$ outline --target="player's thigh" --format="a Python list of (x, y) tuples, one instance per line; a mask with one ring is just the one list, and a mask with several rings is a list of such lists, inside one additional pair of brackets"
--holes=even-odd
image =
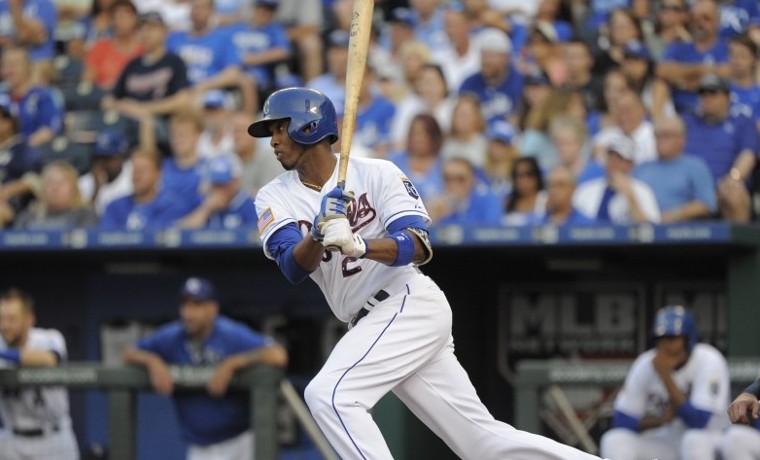
[(720, 442), (719, 450), (723, 460), (760, 460), (760, 432), (756, 428), (745, 425), (731, 425), (725, 432)]
[(691, 429), (686, 431), (681, 439), (680, 450), (682, 459), (687, 460), (714, 460), (717, 453), (722, 433), (717, 431), (698, 429)]
[(616, 428), (608, 431), (603, 435), (600, 444), (601, 456), (614, 460), (622, 459), (627, 460), (649, 460), (653, 459), (664, 460), (679, 460), (679, 447), (680, 433), (675, 433), (669, 429), (651, 430), (640, 434), (624, 428)]

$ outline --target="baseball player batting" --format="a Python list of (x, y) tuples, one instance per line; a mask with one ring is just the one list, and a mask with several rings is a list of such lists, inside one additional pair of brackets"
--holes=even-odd
[[(479, 399), (467, 375), (454, 354), (451, 310), (443, 291), (417, 268), (430, 260), (433, 254), (427, 231), (430, 219), (415, 187), (394, 164), (380, 159), (352, 158), (348, 164), (345, 192), (338, 188), (338, 158), (330, 149), (338, 137), (335, 107), (322, 93), (306, 88), (287, 88), (273, 93), (264, 104), (263, 117), (248, 128), (253, 137), (271, 137), (271, 146), (286, 171), (257, 193), (258, 226), (266, 256), (274, 260), (288, 280), (297, 284), (310, 277), (320, 288), (334, 314), (349, 325), (349, 331), (339, 340), (324, 366), (306, 388), (305, 399), (314, 418), (340, 457), (347, 459), (392, 459), (391, 453), (369, 411), (386, 394), (391, 391), (459, 456), (466, 459), (557, 460), (588, 460), (598, 458), (549, 439), (518, 430), (494, 419)], [(325, 246), (336, 246), (340, 252), (326, 252)]]

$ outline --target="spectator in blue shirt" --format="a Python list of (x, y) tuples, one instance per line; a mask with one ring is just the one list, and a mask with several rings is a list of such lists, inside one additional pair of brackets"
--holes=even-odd
[(713, 75), (709, 75), (703, 78), (699, 86), (700, 109), (698, 113), (683, 115), (687, 127), (685, 153), (702, 158), (708, 166), (718, 190), (719, 209), (723, 218), (730, 221), (745, 222), (750, 218), (749, 194), (746, 182), (757, 162), (758, 134), (753, 121), (744, 115), (734, 115), (730, 113), (729, 85), (726, 79)]
[(243, 188), (241, 179), (242, 167), (237, 157), (231, 154), (222, 154), (208, 161), (207, 178), (210, 189), (203, 202), (199, 207), (179, 223), (180, 227), (191, 228), (205, 227), (215, 229), (235, 229), (255, 226), (257, 219), (254, 202), (248, 192)]
[[(286, 366), (288, 357), (285, 349), (272, 340), (221, 314), (217, 296), (211, 281), (202, 278), (192, 277), (186, 280), (179, 293), (179, 307), (180, 319), (162, 327), (154, 334), (139, 341), (124, 352), (124, 362), (145, 367), (148, 371), (153, 389), (160, 394), (172, 395), (183, 438), (189, 445), (188, 458), (215, 458), (236, 459), (253, 458), (248, 395), (227, 393), (228, 386), (236, 372), (252, 365)], [(174, 384), (169, 365), (214, 366), (214, 372), (207, 386), (207, 394), (194, 392), (174, 394)]]
[(634, 176), (648, 185), (653, 191), (661, 212), (661, 223), (670, 223), (709, 218), (717, 211), (717, 206), (714, 181), (704, 161), (696, 156), (683, 154), (686, 134), (683, 120), (677, 116), (666, 116), (655, 120), (655, 134), (658, 159), (641, 164), (634, 169)]
[(730, 38), (743, 34), (747, 29), (752, 20), (760, 17), (760, 6), (756, 0), (722, 0), (720, 3), (720, 16), (721, 20), (720, 29), (720, 36)]
[(498, 225), (503, 215), (503, 205), (501, 199), (489, 190), (487, 186), (478, 180), (475, 168), (469, 160), (461, 157), (454, 157), (449, 159), (444, 163), (442, 172), (445, 186), (443, 194), (432, 201), (429, 207), (430, 216), (435, 225)]
[(0, 92), (0, 104), (10, 108), (10, 110), (19, 120), (21, 135), (30, 146), (38, 146), (49, 141), (62, 130), (62, 112), (60, 106), (55, 102), (52, 91), (47, 87), (35, 85), (32, 78), (32, 64), (25, 48), (15, 46), (2, 49), (2, 78), (6, 85), (5, 91)]
[[(691, 8), (691, 22), (693, 37), (693, 42), (674, 42), (666, 48), (657, 69), (657, 75), (669, 84), (674, 105), (678, 113), (686, 113), (695, 110), (698, 104), (698, 99), (696, 91), (700, 80), (704, 75), (716, 73), (725, 76), (729, 75), (729, 69), (727, 65), (729, 52), (727, 41), (719, 36), (720, 16), (716, 0), (698, 0)], [(655, 107), (663, 107), (663, 100), (653, 102)]]
[(341, 107), (344, 105), (345, 93), (345, 82), (347, 70), (349, 33), (347, 31), (336, 29), (328, 35), (326, 57), (327, 71), (313, 79), (307, 81), (307, 86), (323, 93), (331, 100), (336, 107)]
[(51, 62), (55, 54), (54, 43), (54, 34), (57, 23), (57, 12), (55, 4), (50, 0), (2, 0), (0, 4), (0, 44), (4, 48), (15, 45), (28, 48), (31, 61), (35, 63), (43, 61)]
[(131, 154), (132, 169), (131, 180), (133, 192), (129, 195), (116, 199), (107, 205), (100, 219), (100, 227), (109, 230), (130, 230), (159, 229), (173, 226), (175, 222), (193, 210), (186, 201), (168, 191), (160, 189), (161, 179), (161, 159), (155, 154), (137, 150)]
[(169, 125), (169, 134), (172, 156), (164, 160), (162, 167), (163, 174), (162, 179), (162, 190), (172, 193), (183, 201), (188, 206), (194, 209), (202, 203), (201, 183), (206, 173), (207, 160), (201, 157), (198, 151), (198, 141), (203, 129), (203, 122), (199, 114), (191, 110), (175, 113), (171, 118)]
[(7, 107), (0, 105), (0, 228), (9, 224), (17, 214), (26, 208), (33, 198), (33, 190), (42, 166), (39, 152), (25, 144), (18, 133), (19, 128), (17, 118), (12, 115)]
[(593, 224), (595, 220), (583, 214), (573, 206), (573, 198), (577, 183), (575, 176), (570, 169), (562, 165), (557, 165), (546, 176), (546, 213), (538, 219), (538, 223), (560, 225), (564, 224), (575, 225), (584, 225)]
[(737, 115), (744, 115), (752, 119), (760, 129), (760, 86), (757, 82), (756, 77), (758, 54), (758, 46), (745, 33), (734, 37), (729, 40), (729, 63), (731, 74), (729, 78), (731, 93), (731, 113)]

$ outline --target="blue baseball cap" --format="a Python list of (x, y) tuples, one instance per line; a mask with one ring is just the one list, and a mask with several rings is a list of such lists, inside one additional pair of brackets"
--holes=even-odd
[(414, 27), (416, 23), (416, 18), (414, 12), (408, 8), (402, 7), (397, 7), (392, 10), (389, 18), (389, 22), (394, 23), (398, 23), (410, 27)]
[(227, 96), (225, 92), (221, 90), (210, 90), (204, 94), (203, 103), (203, 107), (206, 109), (211, 109), (228, 108), (228, 100)]
[(515, 129), (511, 124), (503, 120), (495, 120), (491, 122), (490, 121), (486, 135), (488, 140), (495, 140), (510, 144), (512, 143), (515, 135)]
[(180, 291), (180, 299), (189, 299), (200, 302), (216, 301), (215, 290), (213, 284), (208, 279), (197, 277), (190, 277), (184, 283)]
[(111, 129), (100, 132), (97, 137), (94, 149), (94, 156), (109, 157), (127, 154), (130, 146), (129, 142), (124, 134), (119, 131)]
[(650, 60), (650, 54), (647, 48), (644, 44), (637, 40), (631, 40), (624, 45), (623, 53), (625, 58), (630, 58), (644, 60)]
[(540, 70), (532, 71), (524, 76), (524, 85), (535, 85), (550, 86), (551, 82), (547, 74)]
[(349, 44), (349, 40), (350, 36), (348, 31), (337, 29), (331, 32), (328, 36), (328, 44), (333, 47), (347, 48)]
[(241, 168), (240, 164), (232, 154), (225, 154), (214, 157), (210, 160), (208, 166), (208, 178), (212, 185), (225, 185), (229, 183), (235, 178), (240, 176), (241, 172)]

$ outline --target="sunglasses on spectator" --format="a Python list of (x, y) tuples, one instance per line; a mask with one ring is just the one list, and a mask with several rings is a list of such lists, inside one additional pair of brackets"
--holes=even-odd
[(678, 12), (686, 10), (683, 6), (670, 4), (671, 5), (665, 4), (660, 7), (662, 11), (674, 11)]
[(721, 91), (714, 89), (701, 89), (697, 91), (699, 95), (714, 95), (720, 93), (721, 93)]

